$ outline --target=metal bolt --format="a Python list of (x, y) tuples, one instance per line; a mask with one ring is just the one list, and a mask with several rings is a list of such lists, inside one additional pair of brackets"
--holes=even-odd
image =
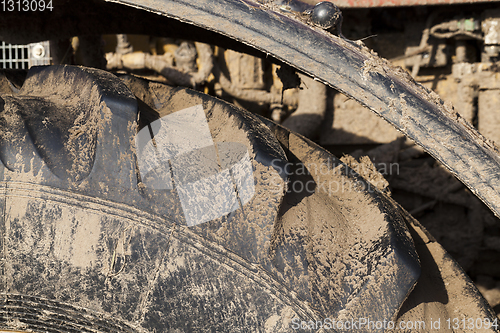
[(45, 56), (45, 49), (42, 44), (38, 43), (32, 47), (32, 54), (34, 58), (41, 58)]
[(324, 29), (329, 29), (335, 26), (341, 17), (341, 12), (339, 8), (334, 4), (327, 1), (317, 3), (314, 7), (311, 14), (311, 22), (315, 25)]

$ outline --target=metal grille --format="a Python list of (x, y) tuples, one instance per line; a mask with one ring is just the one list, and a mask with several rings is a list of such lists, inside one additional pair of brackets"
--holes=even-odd
[(27, 69), (33, 66), (42, 65), (50, 65), (50, 53), (49, 42), (47, 41), (22, 45), (9, 44), (2, 41), (0, 44), (0, 68), (7, 69), (5, 68), (14, 69)]

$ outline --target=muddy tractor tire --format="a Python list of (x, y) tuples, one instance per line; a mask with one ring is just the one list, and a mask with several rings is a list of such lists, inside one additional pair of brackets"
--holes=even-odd
[(3, 74), (0, 104), (0, 163), (2, 247), (2, 293), (0, 297), (0, 329), (33, 332), (269, 332), (310, 331), (311, 327), (344, 332), (353, 323), (363, 331), (406, 331), (400, 323), (430, 324), (440, 318), (443, 328), (449, 316), (480, 319), (493, 324), (496, 317), (462, 269), (420, 225), (396, 203), (331, 154), (306, 139), (282, 127), (203, 93), (124, 75), (119, 76), (96, 69), (66, 66), (33, 67), (17, 93), (7, 90), (14, 84)]
[[(268, 120), (200, 92), (88, 67), (51, 66), (31, 68), (27, 75), (0, 72), (0, 224), (1, 258), (0, 331), (33, 332), (291, 332), (328, 331), (395, 332), (434, 331), (462, 332), (472, 331), (498, 332), (497, 317), (461, 268), (416, 220), (387, 195), (343, 162), (312, 142)], [(192, 39), (264, 57), (332, 87), (370, 108), (440, 161), (496, 214), (500, 217), (499, 151), (434, 93), (413, 81), (406, 72), (377, 57), (361, 44), (316, 26), (302, 16), (270, 4), (249, 0), (97, 1), (54, 2), (54, 13), (6, 15), (0, 22), (0, 39), (24, 42), (46, 39), (64, 39), (81, 33), (91, 37), (109, 33), (140, 33), (152, 35), (162, 30), (172, 38)]]

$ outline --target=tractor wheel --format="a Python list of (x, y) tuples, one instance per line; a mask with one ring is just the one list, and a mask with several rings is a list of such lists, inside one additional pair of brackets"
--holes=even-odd
[(430, 326), (438, 320), (444, 329), (449, 318), (476, 318), (493, 323), (496, 316), (458, 265), (409, 214), (391, 199), (334, 156), (304, 138), (266, 120), (200, 92), (94, 69), (68, 66), (33, 67), (19, 90), (8, 75), (0, 74), (0, 199), (1, 264), (0, 329), (29, 332), (298, 332), (316, 329), (343, 331), (354, 323), (364, 331), (414, 331), (407, 322)]

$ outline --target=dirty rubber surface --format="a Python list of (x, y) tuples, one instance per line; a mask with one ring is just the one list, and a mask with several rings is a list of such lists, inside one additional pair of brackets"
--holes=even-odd
[[(2, 264), (0, 324), (3, 328), (46, 331), (106, 332), (178, 331), (249, 332), (262, 331), (289, 332), (292, 323), (329, 318), (346, 321), (366, 317), (382, 320), (426, 319), (429, 305), (439, 313), (494, 318), (492, 312), (456, 263), (393, 201), (335, 157), (309, 141), (273, 123), (199, 92), (91, 69), (67, 66), (32, 68), (18, 95), (5, 88), (0, 95), (0, 172)], [(436, 294), (445, 295), (446, 300), (426, 298)]]
[[(492, 210), (496, 215), (500, 217), (500, 184), (496, 172), (500, 165), (500, 156), (496, 147), (481, 135), (433, 92), (417, 83), (402, 69), (393, 67), (389, 62), (381, 59), (362, 46), (310, 25), (299, 17), (282, 12), (275, 7), (246, 0), (222, 1), (174, 2), (157, 0), (144, 4), (139, 1), (111, 1), (142, 9), (157, 12), (175, 20), (179, 20), (204, 29), (217, 32), (260, 50), (353, 98), (385, 119), (405, 135), (413, 140), (444, 165)], [(252, 16), (252, 24), (247, 23)]]

